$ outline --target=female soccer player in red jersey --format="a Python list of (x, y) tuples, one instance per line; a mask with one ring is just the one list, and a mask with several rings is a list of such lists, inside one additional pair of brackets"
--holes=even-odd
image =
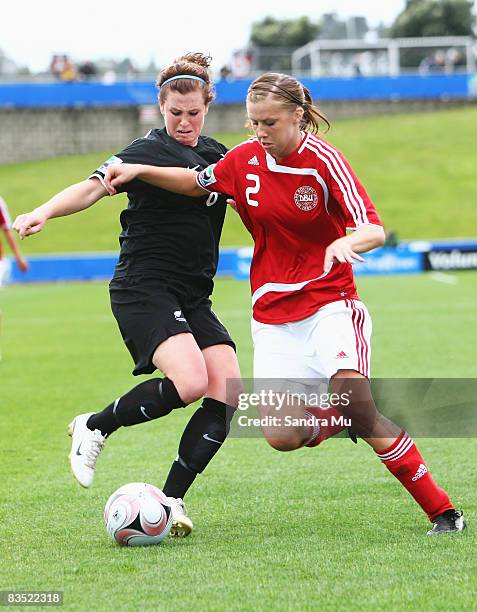
[[(429, 534), (463, 531), (465, 524), (462, 512), (455, 509), (446, 492), (436, 485), (418, 449), (408, 434), (377, 411), (369, 385), (371, 320), (365, 305), (359, 300), (353, 276), (352, 263), (363, 260), (360, 254), (384, 244), (384, 233), (382, 224), (372, 202), (347, 161), (339, 151), (318, 135), (321, 125), (326, 119), (314, 105), (309, 91), (292, 76), (267, 72), (250, 85), (247, 97), (247, 112), (255, 137), (235, 147), (221, 160), (198, 173), (184, 169), (118, 165), (109, 167), (106, 183), (112, 194), (121, 185), (137, 178), (178, 193), (199, 196), (210, 191), (226, 193), (234, 197), (236, 209), (254, 239), (255, 245), (251, 268), (251, 281), (253, 310), (252, 329), (254, 345), (254, 378), (282, 380), (281, 392), (290, 392), (290, 382), (306, 387), (309, 379), (323, 379), (340, 400), (339, 411), (351, 420), (353, 433), (364, 438), (384, 464), (409, 492), (434, 524)], [(314, 427), (303, 418), (304, 424), (284, 429), (281, 423), (263, 428), (268, 441), (274, 448), (284, 451), (317, 444), (344, 427)], [(293, 414), (324, 415), (319, 409), (300, 405)], [(261, 406), (261, 414), (271, 414), (274, 407)]]

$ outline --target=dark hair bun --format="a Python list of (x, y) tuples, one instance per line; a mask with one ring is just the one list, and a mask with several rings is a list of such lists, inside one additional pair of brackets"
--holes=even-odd
[(176, 59), (175, 58), (174, 63), (180, 63), (185, 62), (195, 64), (204, 68), (208, 69), (212, 61), (212, 57), (208, 55), (205, 55), (201, 53), (188, 53)]

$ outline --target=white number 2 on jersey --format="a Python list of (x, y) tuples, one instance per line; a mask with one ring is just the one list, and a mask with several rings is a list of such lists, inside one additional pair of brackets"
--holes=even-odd
[(260, 188), (260, 179), (258, 175), (254, 174), (247, 174), (245, 179), (252, 181), (254, 185), (247, 188), (245, 193), (247, 202), (250, 206), (258, 207), (259, 203), (258, 201), (251, 198), (250, 196), (259, 192)]

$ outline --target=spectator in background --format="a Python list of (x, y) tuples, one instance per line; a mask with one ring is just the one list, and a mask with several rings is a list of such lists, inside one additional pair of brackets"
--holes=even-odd
[(61, 74), (61, 81), (70, 83), (78, 79), (78, 73), (74, 64), (69, 57), (65, 55), (64, 60), (63, 68)]
[(66, 56), (62, 55), (54, 54), (50, 63), (50, 71), (53, 77), (58, 80), (61, 80), (64, 67), (65, 61)]
[(231, 70), (230, 66), (226, 64), (221, 67), (219, 75), (221, 80), (233, 80), (232, 70)]
[(419, 73), (422, 75), (428, 74), (430, 72), (433, 65), (433, 58), (431, 55), (427, 55), (420, 61), (419, 66)]
[(447, 72), (454, 72), (457, 67), (460, 66), (465, 65), (465, 61), (464, 56), (461, 51), (460, 51), (454, 47), (447, 49), (446, 56), (446, 68)]
[(446, 55), (444, 51), (443, 50), (439, 50), (435, 52), (434, 57), (434, 71), (437, 72), (444, 72), (446, 67)]
[(116, 81), (116, 74), (114, 70), (110, 69), (105, 71), (102, 77), (102, 83), (105, 85), (113, 85)]
[(237, 79), (247, 78), (250, 74), (252, 65), (253, 57), (250, 51), (239, 50), (233, 53), (231, 65), (232, 78)]
[(97, 76), (97, 69), (94, 63), (88, 60), (79, 65), (78, 69), (78, 73), (79, 77), (83, 80), (88, 80), (92, 79)]

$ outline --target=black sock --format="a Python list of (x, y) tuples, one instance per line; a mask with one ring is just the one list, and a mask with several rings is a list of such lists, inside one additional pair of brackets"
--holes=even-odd
[(159, 418), (168, 414), (175, 408), (185, 406), (176, 389), (173, 382), (167, 378), (162, 379), (151, 379), (141, 383), (109, 405), (103, 410), (91, 416), (87, 422), (87, 427), (92, 430), (99, 429), (103, 435), (108, 436), (121, 426), (129, 426)]
[(167, 496), (183, 498), (194, 480), (197, 474), (202, 472), (220, 448), (228, 433), (233, 410), (224, 403), (211, 398), (205, 398), (202, 404), (190, 419), (183, 433), (179, 446), (179, 451), (177, 459), (172, 465), (164, 486), (163, 491)]
[(180, 463), (179, 458), (173, 462), (171, 467), (165, 484), (163, 490), (164, 493), (168, 496), (176, 498), (183, 498), (197, 476), (197, 472), (192, 471)]

